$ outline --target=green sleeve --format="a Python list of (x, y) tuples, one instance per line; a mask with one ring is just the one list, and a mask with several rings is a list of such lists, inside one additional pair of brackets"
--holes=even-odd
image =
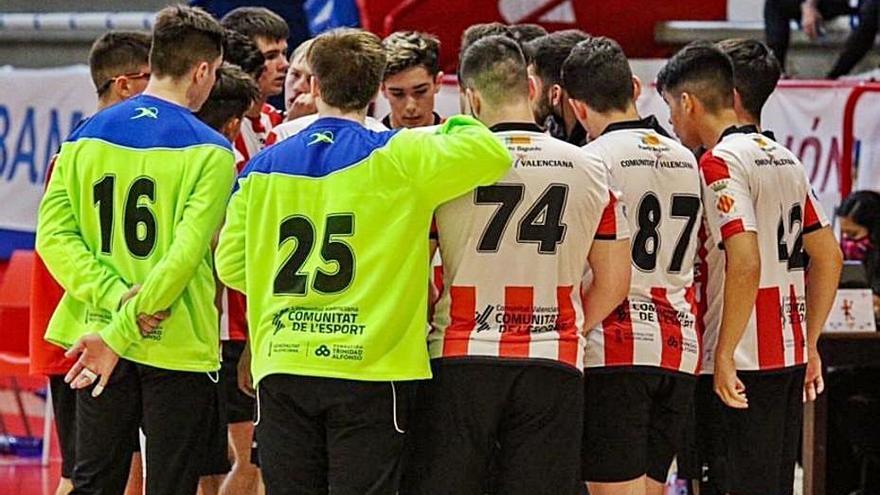
[(147, 275), (138, 294), (124, 305), (111, 323), (100, 332), (104, 341), (120, 355), (130, 343), (141, 339), (136, 319), (139, 314), (153, 314), (169, 308), (179, 297), (191, 280), (210, 247), (212, 237), (221, 221), (234, 177), (233, 155), (227, 150), (213, 149), (202, 157), (197, 157), (202, 161), (200, 173), (189, 196), (184, 205), (180, 220), (175, 227), (172, 241), (166, 253)]
[(242, 186), (233, 195), (229, 203), (227, 210), (225, 223), (221, 231), (219, 240), (215, 253), (215, 263), (218, 276), (225, 286), (246, 294), (245, 253), (245, 239), (247, 211), (247, 188), (243, 183), (248, 179), (244, 178), (238, 183)]
[(68, 155), (62, 152), (58, 157), (45, 194), (40, 204), (36, 240), (36, 249), (55, 280), (73, 297), (90, 305), (111, 312), (117, 312), (122, 295), (128, 291), (128, 287), (115, 271), (97, 259), (84, 240), (80, 227), (75, 216), (65, 177), (68, 172)]
[(470, 117), (454, 116), (432, 133), (414, 130), (403, 130), (390, 141), (391, 150), (405, 172), (416, 184), (422, 197), (433, 207), (455, 198), (479, 186), (494, 183), (506, 173), (512, 164), (512, 158), (507, 149), (483, 124)]

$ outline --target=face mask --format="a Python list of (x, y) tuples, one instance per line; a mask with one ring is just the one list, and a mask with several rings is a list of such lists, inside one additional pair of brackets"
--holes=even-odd
[(868, 252), (873, 248), (869, 237), (865, 236), (858, 239), (854, 239), (847, 237), (843, 237), (841, 244), (842, 251), (845, 259), (848, 260), (856, 260), (860, 261), (865, 259)]

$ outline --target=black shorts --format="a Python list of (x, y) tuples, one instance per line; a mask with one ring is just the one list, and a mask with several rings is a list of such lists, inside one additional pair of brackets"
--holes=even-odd
[(136, 438), (140, 425), (146, 436), (145, 466), (151, 475), (146, 478), (145, 493), (195, 493), (208, 453), (208, 446), (216, 432), (218, 393), (215, 374), (200, 372), (179, 372), (152, 367), (120, 359), (103, 393), (97, 399), (91, 396), (91, 387), (77, 391), (76, 439), (77, 455), (72, 479), (76, 493), (123, 493), (129, 476), (132, 438)]
[(682, 480), (692, 480), (698, 483), (702, 476), (702, 466), (697, 443), (696, 420), (696, 396), (699, 386), (701, 377), (698, 376), (694, 393), (694, 400), (691, 401), (691, 406), (688, 413), (687, 423), (683, 429), (683, 438), (679, 451), (676, 456), (676, 463), (677, 467), (676, 478)]
[(71, 479), (75, 462), (76, 414), (76, 391), (70, 388), (70, 384), (64, 383), (64, 375), (51, 375), (49, 380), (55, 425), (57, 432), (62, 460), (61, 467), (61, 477)]
[(417, 382), (372, 382), (276, 374), (262, 378), (259, 385), (256, 431), (259, 442), (260, 465), (267, 493), (279, 495), (389, 495), (396, 493), (399, 484), (400, 462), (416, 392)]
[(579, 488), (579, 456), (583, 406), (583, 377), (578, 371), (560, 366), (495, 360), (441, 360), (432, 363), (434, 378), (420, 387), (414, 424), (410, 436), (401, 495), (479, 495), (487, 492), (508, 495), (576, 495)]
[(629, 368), (621, 369), (585, 370), (585, 404), (582, 460), (584, 480), (594, 482), (619, 482), (631, 480), (645, 475), (658, 482), (665, 483), (672, 459), (682, 451), (685, 430), (687, 426), (696, 378), (690, 375), (669, 373), (655, 368)]
[(740, 495), (793, 494), (794, 472), (803, 423), (803, 385), (805, 368), (798, 367), (777, 371), (738, 372), (739, 379), (743, 382), (749, 405), (748, 409), (736, 409), (725, 406), (713, 391), (711, 374), (701, 377), (696, 396), (697, 438), (699, 454), (705, 467), (701, 493), (709, 494), (736, 493)]
[[(76, 391), (64, 382), (64, 375), (50, 375), (49, 380), (53, 409), (54, 420), (59, 442), (59, 446), (62, 459), (61, 468), (61, 478), (72, 479), (76, 458), (75, 454), (76, 440)], [(132, 453), (138, 453), (140, 449), (139, 435), (136, 431), (131, 437), (130, 448)]]
[(238, 375), (237, 366), (242, 353), (247, 342), (230, 340), (222, 342), (222, 355), (220, 379), (225, 399), (225, 411), (228, 424), (232, 424), (254, 420), (255, 400), (241, 391), (238, 387)]
[(698, 376), (694, 399), (694, 425), (696, 449), (696, 462), (700, 467), (700, 495), (725, 495), (724, 482), (720, 478), (723, 474), (721, 467), (727, 450), (725, 429), (721, 421), (723, 404), (714, 392), (714, 378), (711, 374)]
[(200, 475), (205, 476), (222, 475), (227, 473), (231, 470), (231, 465), (229, 459), (228, 426), (226, 415), (226, 407), (224, 395), (218, 373), (218, 383), (215, 384), (216, 392), (215, 396), (216, 400), (215, 415), (208, 427), (214, 431), (206, 446), (206, 455)]

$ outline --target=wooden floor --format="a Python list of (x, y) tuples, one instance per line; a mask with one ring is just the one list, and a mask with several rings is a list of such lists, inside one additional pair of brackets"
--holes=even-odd
[(1, 465), (14, 460), (0, 457), (0, 494), (7, 495), (53, 495), (60, 475), (60, 459), (53, 459), (49, 467), (42, 467), (38, 465)]

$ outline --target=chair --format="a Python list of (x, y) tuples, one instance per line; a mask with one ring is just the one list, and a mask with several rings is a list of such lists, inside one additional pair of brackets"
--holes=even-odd
[[(29, 317), (29, 307), (32, 267), (34, 260), (34, 251), (19, 250), (14, 252), (0, 280), (0, 375), (10, 377), (10, 384), (16, 399), (17, 407), (28, 436), (32, 436), (18, 386), (18, 379), (29, 377), (28, 333)], [(44, 426), (41, 464), (47, 466), (51, 436), (52, 408), (48, 393), (44, 411)]]

